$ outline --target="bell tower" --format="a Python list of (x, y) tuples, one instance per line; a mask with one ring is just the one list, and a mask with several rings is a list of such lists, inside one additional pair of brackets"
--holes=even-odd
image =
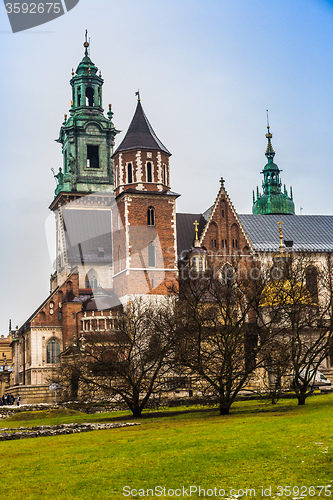
[(76, 71), (72, 71), (72, 77), (70, 81), (72, 89), (72, 98), (69, 118), (66, 114), (61, 127), (58, 142), (62, 144), (63, 160), (63, 166), (57, 175), (58, 185), (55, 194), (72, 192), (87, 193), (113, 189), (113, 165), (112, 156), (115, 136), (118, 132), (113, 125), (112, 118), (113, 114), (110, 105), (107, 119), (104, 115), (102, 104), (102, 88), (104, 83), (101, 73), (89, 57), (88, 49), (89, 45), (86, 31), (86, 40), (84, 44), (85, 54)]
[(170, 172), (169, 159), (171, 154), (156, 135), (143, 110), (139, 93), (136, 110), (128, 131), (113, 156), (115, 173), (115, 206), (112, 214), (114, 269), (114, 289), (121, 301), (134, 294), (143, 294), (164, 295), (176, 281), (178, 275), (176, 239), (176, 215), (175, 202), (178, 195), (170, 190)]
[[(110, 201), (114, 196), (113, 148), (117, 131), (112, 121), (113, 114), (110, 104), (107, 118), (104, 114), (102, 94), (103, 82), (101, 73), (91, 59), (89, 53), (89, 44), (86, 31), (84, 46), (84, 56), (77, 68), (70, 81), (72, 92), (71, 107), (61, 126), (58, 141), (62, 146), (63, 164), (56, 176), (57, 182), (55, 197), (49, 208), (55, 213), (56, 221), (57, 251), (56, 271), (51, 280), (51, 288), (61, 284), (74, 267), (79, 267), (80, 289), (88, 289), (98, 286), (108, 288), (112, 285), (111, 272), (111, 243), (109, 239), (111, 223), (110, 214)], [(92, 274), (95, 278), (91, 279)]]

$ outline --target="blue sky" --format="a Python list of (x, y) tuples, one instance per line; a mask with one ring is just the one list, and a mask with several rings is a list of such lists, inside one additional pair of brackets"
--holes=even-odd
[(0, 3), (1, 97), (1, 169), (0, 200), (2, 281), (0, 334), (6, 334), (9, 317), (20, 326), (48, 294), (52, 268), (46, 245), (45, 226), (55, 186), (50, 168), (58, 169), (62, 162), (60, 145), (55, 142), (64, 114), (68, 112), (71, 96), (69, 81), (72, 67), (76, 68), (83, 55), (84, 31), (88, 28), (91, 39), (91, 58), (102, 71), (104, 81), (104, 108), (112, 102), (116, 127), (122, 130), (118, 143), (127, 129), (136, 106), (135, 90), (140, 89), (143, 107), (157, 135), (171, 152), (172, 189), (180, 194), (177, 211), (198, 212), (206, 210), (215, 200), (221, 175), (238, 213), (251, 213), (252, 190), (262, 183), (260, 173), (265, 163), (266, 108), (269, 112), (276, 162), (282, 170), (282, 181), (293, 188), (297, 214), (303, 206), (303, 214), (333, 214), (331, 189), (333, 178), (332, 160), (333, 112), (333, 2), (322, 0), (281, 0), (274, 2), (263, 0), (118, 0), (80, 0), (79, 4), (67, 14), (47, 24), (25, 32), (12, 34), (4, 6)]

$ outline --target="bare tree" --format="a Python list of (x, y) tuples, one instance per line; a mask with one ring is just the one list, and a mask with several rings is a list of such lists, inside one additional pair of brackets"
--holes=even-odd
[(67, 380), (74, 380), (82, 396), (88, 393), (94, 396), (108, 396), (124, 402), (132, 412), (135, 417), (140, 417), (142, 413), (152, 395), (159, 392), (163, 387), (165, 377), (170, 374), (172, 362), (175, 337), (175, 329), (173, 325), (173, 317), (171, 313), (175, 299), (171, 297), (163, 297), (159, 302), (151, 300), (147, 297), (134, 299), (119, 312), (115, 331), (109, 334), (92, 332), (81, 337), (75, 350), (64, 372)]
[(179, 319), (178, 328), (179, 332), (178, 355), (179, 362), (202, 380), (208, 390), (217, 397), (221, 416), (228, 413), (239, 392), (248, 384), (256, 369), (263, 365), (264, 361), (261, 353), (271, 340), (272, 335), (271, 330), (265, 322), (260, 305), (260, 299), (267, 279), (255, 266), (252, 260), (246, 263), (234, 258), (218, 272), (209, 271), (197, 275), (197, 279), (193, 279), (193, 273), (189, 273), (189, 277), (182, 280), (179, 285), (180, 290), (178, 303)]
[[(332, 268), (331, 256), (316, 262), (310, 253), (284, 254), (275, 268), (276, 272), (272, 274), (278, 277), (265, 290), (262, 301), (267, 314), (271, 316), (275, 337), (279, 339), (279, 352), (270, 351), (269, 355), (275, 370), (279, 370), (285, 373), (286, 358), (290, 357), (289, 375), (291, 380), (291, 385), (297, 396), (299, 405), (304, 405), (306, 398), (314, 391), (314, 379), (321, 364), (329, 354), (329, 347), (331, 343), (333, 327), (332, 322), (333, 301)], [(279, 353), (286, 354), (279, 357)]]

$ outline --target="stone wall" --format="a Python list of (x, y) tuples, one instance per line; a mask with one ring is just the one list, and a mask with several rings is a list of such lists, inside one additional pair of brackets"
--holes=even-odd
[(16, 428), (2, 428), (0, 434), (0, 441), (14, 440), (37, 437), (54, 436), (59, 435), (79, 433), (100, 430), (133, 426), (142, 424), (136, 422), (131, 423), (98, 423), (66, 424), (47, 426), (24, 427)]

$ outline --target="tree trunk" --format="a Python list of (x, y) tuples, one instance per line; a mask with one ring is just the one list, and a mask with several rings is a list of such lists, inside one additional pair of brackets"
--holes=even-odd
[(298, 405), (305, 405), (306, 395), (304, 394), (300, 394), (297, 396), (298, 400)]
[(136, 407), (132, 409), (132, 413), (135, 418), (140, 418), (142, 416), (142, 412), (140, 408)]
[(228, 415), (229, 413), (230, 407), (225, 405), (220, 405), (220, 415)]

